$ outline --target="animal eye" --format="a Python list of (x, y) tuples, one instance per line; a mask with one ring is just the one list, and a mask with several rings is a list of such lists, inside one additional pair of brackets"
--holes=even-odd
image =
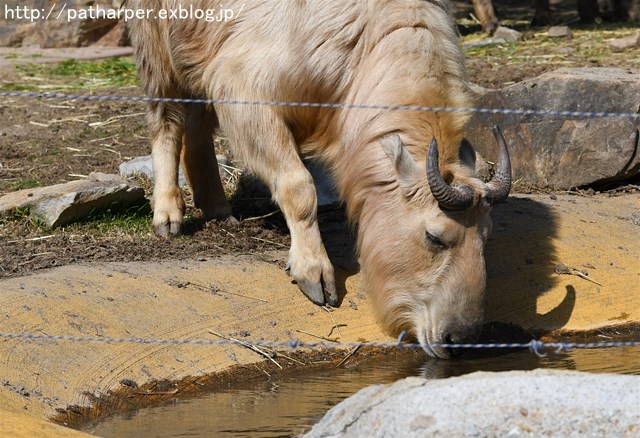
[(428, 232), (426, 232), (426, 239), (428, 244), (435, 247), (440, 248), (444, 248), (445, 246), (441, 239), (437, 237)]

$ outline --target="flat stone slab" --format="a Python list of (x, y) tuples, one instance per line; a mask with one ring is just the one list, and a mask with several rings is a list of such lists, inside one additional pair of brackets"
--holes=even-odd
[[(325, 206), (339, 203), (339, 199), (333, 181), (326, 170), (319, 164), (310, 161), (306, 161), (305, 165), (309, 171), (315, 183), (318, 206)], [(119, 172), (123, 177), (127, 177), (135, 175), (144, 175), (153, 180), (153, 164), (151, 155), (134, 158), (119, 165)], [(218, 169), (219, 173), (223, 179), (227, 176), (228, 170), (231, 166), (231, 161), (224, 155), (217, 155)], [(188, 183), (182, 165), (179, 166), (178, 182), (181, 187), (187, 187)]]
[(78, 180), (56, 185), (15, 191), (0, 197), (0, 216), (10, 214), (23, 209), (27, 209), (30, 215), (40, 220), (47, 226), (51, 228), (59, 227), (84, 218), (94, 211), (101, 211), (116, 206), (125, 207), (141, 203), (144, 199), (144, 192), (142, 188), (129, 186), (125, 181), (116, 175), (111, 175), (94, 173), (86, 180)]
[(567, 26), (553, 26), (549, 28), (547, 32), (547, 36), (551, 38), (564, 37), (570, 39), (572, 38), (572, 33), (571, 29)]
[(363, 389), (331, 409), (305, 438), (351, 437), (464, 437), (512, 436), (599, 437), (613, 436), (622, 437), (637, 436), (640, 432), (640, 376), (604, 375), (564, 371), (538, 370), (528, 372), (518, 371), (498, 373), (479, 372), (460, 377), (438, 380), (431, 380), (415, 377), (407, 378), (388, 385), (374, 385)]
[[(160, 263), (104, 263), (66, 266), (24, 277), (0, 280), (1, 332), (96, 337), (163, 339), (217, 339), (209, 330), (224, 334), (245, 333), (243, 340), (288, 341), (293, 338), (311, 342), (318, 340), (296, 330), (326, 335), (336, 323), (344, 324), (340, 341), (395, 342), (381, 332), (372, 317), (369, 301), (361, 288), (359, 275), (337, 270), (338, 285), (347, 292), (342, 305), (330, 314), (308, 301), (280, 268), (287, 256), (285, 252), (218, 258), (205, 261), (173, 260)], [(531, 329), (585, 330), (640, 321), (640, 194), (616, 197), (559, 195), (552, 198), (547, 195), (514, 196), (494, 209), (494, 234), (486, 249), (488, 276), (486, 321), (500, 321)], [(141, 384), (154, 380), (177, 379), (222, 371), (234, 365), (257, 363), (264, 358), (242, 347), (231, 345), (218, 346), (108, 343), (6, 339), (0, 341), (0, 410), (0, 435), (4, 436), (9, 411), (30, 414), (37, 422), (70, 405), (88, 406), (93, 398), (120, 387), (120, 380), (129, 379)], [(576, 275), (555, 273), (557, 264), (585, 271), (596, 284)]]
[(515, 43), (520, 42), (523, 38), (523, 34), (513, 29), (503, 26), (498, 26), (492, 38), (498, 39), (502, 38), (508, 42)]
[(610, 48), (614, 51), (623, 51), (629, 49), (635, 48), (636, 47), (640, 47), (640, 34), (632, 35), (627, 37), (610, 40), (609, 44)]
[[(124, 177), (128, 177), (138, 175), (143, 175), (153, 180), (153, 170), (152, 155), (147, 155), (145, 156), (140, 156), (124, 162), (119, 165), (119, 174)], [(179, 168), (178, 182), (181, 187), (188, 187), (188, 182), (181, 164)], [(222, 175), (221, 169), (219, 169), (220, 174)]]

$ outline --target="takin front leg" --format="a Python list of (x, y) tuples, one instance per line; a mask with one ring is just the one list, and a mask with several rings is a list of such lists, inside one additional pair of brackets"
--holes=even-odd
[(213, 132), (217, 125), (217, 119), (214, 111), (207, 111), (203, 104), (188, 104), (187, 109), (186, 129), (183, 138), (182, 160), (187, 178), (193, 193), (195, 207), (202, 209), (206, 219), (226, 219), (231, 217), (232, 209), (226, 198), (219, 173), (213, 140)]
[(275, 200), (284, 214), (291, 236), (291, 246), (289, 256), (288, 268), (289, 274), (293, 277), (304, 294), (315, 304), (322, 305), (326, 303), (334, 306), (338, 304), (338, 299), (335, 283), (334, 269), (329, 259), (321, 238), (317, 217), (317, 196), (312, 177), (303, 164), (296, 152), (291, 156), (283, 159), (276, 168), (269, 169), (270, 179), (268, 183), (272, 190)]
[(285, 218), (291, 235), (291, 245), (287, 269), (305, 295), (313, 302), (319, 305), (325, 304), (336, 305), (338, 301), (335, 284), (334, 269), (329, 259), (321, 238), (317, 217), (317, 197), (313, 179), (301, 160), (294, 138), (281, 119), (270, 110), (260, 109), (250, 109), (229, 106), (217, 109), (221, 125), (234, 145), (242, 145), (241, 153), (248, 168), (266, 183)]
[(185, 207), (184, 201), (178, 183), (178, 171), (185, 117), (185, 110), (183, 104), (160, 102), (151, 102), (148, 111), (154, 177), (153, 210), (153, 228), (156, 234), (166, 238), (180, 234)]

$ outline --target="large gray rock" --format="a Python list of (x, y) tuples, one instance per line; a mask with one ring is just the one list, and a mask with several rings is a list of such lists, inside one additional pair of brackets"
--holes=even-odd
[[(0, 19), (0, 46), (28, 46), (35, 45), (45, 48), (75, 47), (86, 46), (96, 42), (113, 29), (118, 23), (117, 19), (110, 18), (104, 12), (99, 15), (83, 13), (79, 11), (88, 11), (90, 7), (100, 7), (103, 11), (107, 8), (119, 7), (123, 0), (6, 0), (2, 5)], [(124, 38), (116, 41), (120, 43), (124, 42)]]
[[(143, 175), (153, 180), (153, 164), (151, 155), (137, 157), (128, 161), (124, 162), (119, 165), (119, 172), (121, 176), (128, 177), (138, 175)], [(179, 185), (182, 187), (187, 187), (188, 183), (184, 173), (182, 165), (179, 166)], [(219, 167), (219, 172), (221, 175), (225, 175), (224, 170), (220, 165)], [(222, 159), (225, 156), (217, 156), (218, 160)]]
[(614, 39), (609, 41), (609, 45), (612, 51), (622, 51), (638, 47), (640, 47), (640, 33), (635, 35), (631, 35), (623, 38)]
[[(524, 185), (564, 189), (591, 184), (621, 181), (640, 174), (640, 155), (637, 142), (629, 138), (639, 127), (639, 118), (608, 117), (604, 118), (545, 115), (478, 114), (472, 116), (466, 135), (480, 154), (487, 159), (497, 159), (497, 148), (489, 127), (498, 124), (502, 129), (509, 145), (515, 179)], [(500, 90), (487, 90), (478, 100), (478, 106), (485, 108), (499, 108), (593, 112), (614, 112), (635, 113), (639, 111), (640, 99), (640, 71), (602, 68), (580, 68), (576, 69), (560, 69)]]
[(139, 204), (144, 201), (144, 192), (142, 188), (129, 186), (126, 182), (116, 175), (92, 174), (89, 179), (73, 181), (66, 183), (45, 187), (21, 190), (0, 197), (0, 216), (10, 214), (22, 209), (28, 209), (30, 215), (37, 218), (49, 227), (54, 228), (85, 218), (92, 212), (105, 210), (115, 206), (122, 207)]
[(631, 437), (640, 435), (640, 376), (608, 375), (562, 371), (538, 370), (531, 372), (516, 371), (501, 373), (475, 373), (461, 377), (437, 380), (412, 377), (387, 385), (375, 385), (365, 388), (331, 409), (305, 437), (309, 438), (332, 437), (499, 437), (536, 436), (563, 437)]
[(503, 26), (498, 26), (492, 38), (499, 39), (503, 39), (511, 43), (516, 43), (522, 41), (523, 37), (522, 33), (510, 28)]
[[(326, 169), (320, 164), (308, 161), (304, 163), (311, 174), (315, 184), (318, 201), (318, 206), (326, 206), (335, 204), (339, 202), (339, 198), (332, 178)], [(119, 165), (119, 172), (123, 177), (127, 177), (137, 175), (144, 175), (152, 179), (153, 177), (153, 168), (151, 155), (134, 158)], [(232, 164), (228, 157), (224, 155), (216, 155), (220, 174), (223, 179), (227, 176)], [(188, 183), (185, 177), (182, 166), (179, 166), (179, 185), (182, 187), (187, 187)]]

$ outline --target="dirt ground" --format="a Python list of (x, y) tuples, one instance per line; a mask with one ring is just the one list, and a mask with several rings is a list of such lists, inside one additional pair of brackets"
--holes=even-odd
[[(191, 259), (223, 254), (259, 253), (289, 247), (289, 238), (284, 221), (266, 193), (239, 182), (240, 171), (231, 169), (226, 180), (235, 215), (242, 220), (239, 225), (201, 221), (199, 212), (189, 202), (185, 236), (169, 241), (156, 238), (150, 233), (150, 214), (148, 205), (127, 212), (98, 215), (82, 223), (53, 230), (45, 229), (21, 211), (9, 218), (0, 218), (0, 278), (27, 274), (44, 268), (89, 261), (146, 261), (176, 258)], [(0, 195), (18, 189), (60, 183), (83, 177), (94, 171), (117, 173), (119, 164), (126, 160), (150, 153), (144, 116), (145, 104), (133, 102), (98, 102), (92, 101), (3, 97), (0, 101)], [(640, 70), (640, 48), (617, 54), (608, 49), (609, 39), (635, 34), (638, 29), (628, 24), (603, 23), (587, 26), (579, 26), (574, 6), (569, 2), (555, 5), (555, 17), (559, 24), (569, 24), (573, 30), (573, 39), (551, 39), (546, 36), (547, 28), (530, 28), (527, 24), (531, 14), (529, 8), (499, 1), (496, 8), (503, 23), (524, 33), (526, 39), (518, 44), (494, 45), (466, 50), (470, 81), (488, 88), (499, 88), (562, 67), (605, 66)], [(82, 78), (22, 70), (16, 75), (5, 77), (0, 86), (5, 90), (32, 90), (40, 92), (73, 92), (88, 94), (139, 96), (141, 92), (138, 86), (104, 86), (100, 79), (78, 80)], [(487, 38), (468, 17), (469, 5), (460, 4), (459, 22), (464, 45)], [(325, 229), (344, 229), (344, 216), (340, 210), (329, 210), (321, 213)], [(140, 184), (149, 189), (149, 181), (139, 180)], [(254, 219), (274, 212), (266, 218)]]

